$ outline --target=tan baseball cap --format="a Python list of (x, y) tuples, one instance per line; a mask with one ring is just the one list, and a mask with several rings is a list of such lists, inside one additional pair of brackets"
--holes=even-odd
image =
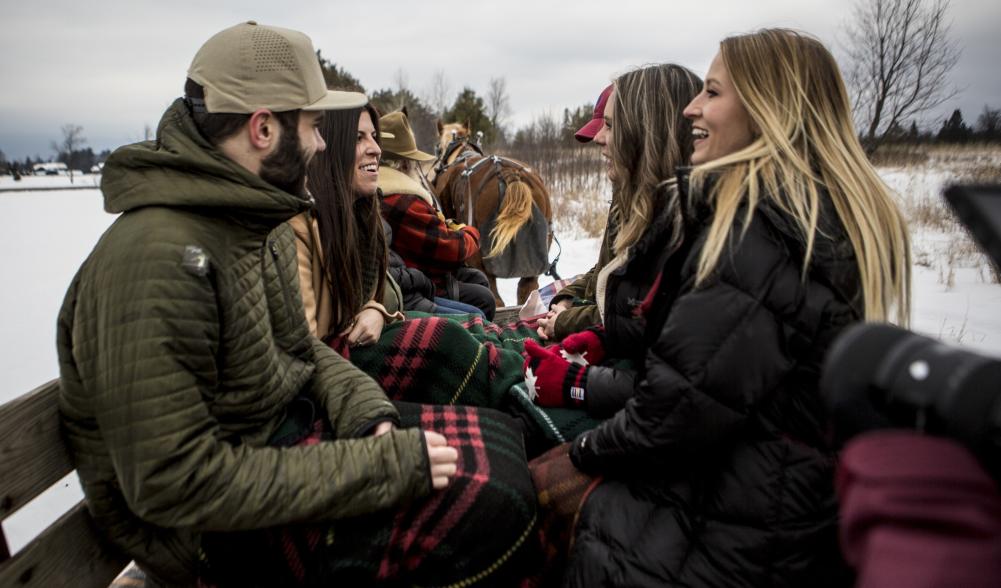
[(221, 31), (212, 37), (199, 49), (188, 70), (188, 77), (204, 87), (206, 112), (248, 114), (262, 108), (280, 112), (301, 109), (311, 111), (348, 109), (361, 107), (368, 102), (367, 97), (360, 92), (331, 91), (327, 90), (319, 62), (309, 37), (299, 31), (262, 25), (249, 21)]
[(419, 161), (430, 161), (436, 159), (434, 156), (417, 149), (416, 142), (407, 116), (404, 111), (395, 111), (380, 117), (380, 129), (384, 131), (381, 146), (384, 153), (392, 154), (404, 158)]

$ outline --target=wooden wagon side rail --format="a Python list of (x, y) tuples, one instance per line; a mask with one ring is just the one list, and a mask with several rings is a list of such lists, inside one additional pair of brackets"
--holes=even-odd
[[(0, 521), (5, 520), (13, 513), (74, 470), (71, 458), (61, 436), (58, 413), (58, 380), (53, 380), (37, 388), (26, 395), (0, 406)], [(108, 547), (97, 531), (82, 500), (73, 507), (15, 555), (11, 556), (6, 538), (0, 528), (0, 587), (19, 587), (79, 586), (85, 588), (106, 588), (129, 562)]]
[(496, 309), (495, 315), (493, 321), (494, 322), (503, 325), (515, 321), (519, 318), (518, 314), (521, 308), (520, 306), (505, 306)]

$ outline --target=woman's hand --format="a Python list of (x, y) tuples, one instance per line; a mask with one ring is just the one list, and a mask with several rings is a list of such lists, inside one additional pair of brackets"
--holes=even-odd
[(433, 489), (439, 490), (446, 487), (450, 477), (455, 475), (457, 468), (458, 453), (456, 449), (448, 446), (445, 437), (438, 433), (426, 430), (424, 431)]
[(367, 308), (357, 314), (354, 321), (340, 335), (346, 338), (347, 344), (351, 347), (369, 345), (373, 344), (378, 340), (385, 325), (385, 320), (381, 312), (375, 309)]
[(557, 315), (565, 310), (569, 309), (572, 305), (571, 299), (565, 299), (552, 306), (544, 318), (537, 319), (538, 327), (537, 332), (542, 340), (552, 340), (555, 336), (555, 323)]

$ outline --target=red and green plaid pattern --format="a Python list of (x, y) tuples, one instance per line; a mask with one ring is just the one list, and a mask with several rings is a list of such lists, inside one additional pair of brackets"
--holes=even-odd
[(407, 266), (419, 269), (440, 286), (445, 275), (458, 269), (472, 256), (479, 252), (480, 235), (476, 228), (470, 226), (457, 230), (449, 229), (445, 221), (439, 217), (437, 211), (419, 196), (408, 194), (392, 194), (384, 196), (381, 202), (382, 217), (391, 225), (393, 237), (390, 247), (401, 256)]
[[(536, 532), (536, 500), (520, 434), (510, 418), (496, 411), (471, 407), (437, 406), (397, 403), (403, 427), (418, 427), (442, 433), (459, 452), (458, 471), (445, 489), (404, 508), (338, 521), (328, 525), (303, 525), (239, 533), (208, 533), (203, 540), (205, 571), (202, 586), (300, 586), (323, 585), (366, 586), (388, 585), (514, 586), (536, 571), (541, 560)], [(308, 424), (297, 444), (322, 443), (329, 429)]]

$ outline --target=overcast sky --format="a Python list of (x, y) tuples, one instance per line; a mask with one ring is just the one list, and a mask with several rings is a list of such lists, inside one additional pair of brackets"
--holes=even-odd
[[(52, 157), (50, 142), (61, 137), (61, 126), (68, 123), (81, 125), (90, 147), (97, 151), (141, 139), (145, 125), (155, 128), (164, 109), (182, 90), (187, 67), (201, 43), (217, 31), (246, 20), (306, 31), (323, 54), (358, 78), (368, 91), (395, 86), (401, 69), (412, 92), (424, 95), (435, 70), (444, 70), (454, 95), (465, 85), (485, 96), (490, 77), (506, 77), (514, 126), (520, 126), (547, 112), (561, 115), (563, 108), (593, 101), (602, 87), (617, 74), (644, 63), (670, 61), (687, 66), (703, 76), (722, 36), (768, 26), (794, 27), (818, 36), (840, 57), (841, 25), (849, 15), (849, 2), (810, 0), (743, 0), (683, 2), (616, 0), (611, 2), (532, 0), (446, 2), (381, 0), (284, 2), (251, 0), (237, 2), (132, 0), (127, 2), (50, 1), (5, 3), (0, 16), (0, 148), (9, 158)], [(971, 125), (986, 104), (1001, 108), (1001, 36), (1001, 2), (994, 0), (952, 0), (953, 35), (961, 42), (964, 52), (951, 80), (964, 91), (960, 97), (937, 112), (935, 126), (954, 108), (960, 108)]]

